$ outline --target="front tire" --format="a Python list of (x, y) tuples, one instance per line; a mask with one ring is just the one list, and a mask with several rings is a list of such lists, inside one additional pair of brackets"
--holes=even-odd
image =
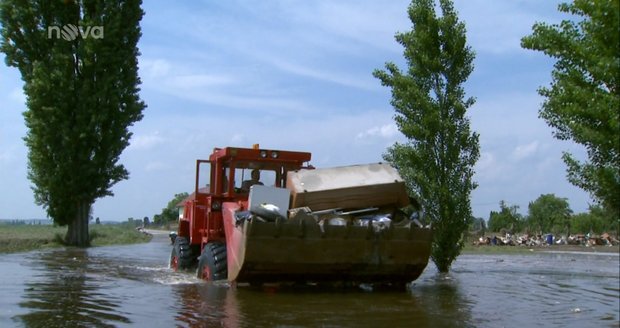
[(227, 279), (227, 252), (225, 244), (218, 242), (213, 242), (205, 245), (199, 260), (197, 274), (197, 278), (209, 281), (222, 280)]
[(194, 264), (194, 259), (192, 256), (192, 250), (186, 237), (176, 237), (171, 253), (170, 260), (170, 266), (174, 271), (190, 269)]

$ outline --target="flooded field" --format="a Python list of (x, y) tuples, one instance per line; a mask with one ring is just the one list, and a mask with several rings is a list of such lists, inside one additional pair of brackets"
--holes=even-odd
[(323, 289), (306, 287), (256, 288), (241, 286), (232, 289), (226, 284), (209, 284), (198, 280), (188, 273), (174, 273), (168, 268), (169, 242), (166, 235), (158, 235), (149, 244), (81, 249), (58, 249), (0, 256), (0, 294), (0, 327), (277, 327), (620, 327), (620, 280), (619, 257), (617, 253), (537, 253), (521, 255), (462, 255), (455, 263), (449, 275), (439, 275), (431, 262), (420, 278), (406, 292), (374, 291), (367, 287), (356, 289)]

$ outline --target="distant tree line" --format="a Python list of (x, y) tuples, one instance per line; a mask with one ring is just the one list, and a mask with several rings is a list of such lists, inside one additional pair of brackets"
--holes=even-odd
[(173, 199), (169, 201), (166, 207), (162, 209), (161, 213), (157, 214), (153, 216), (153, 222), (158, 225), (165, 224), (178, 221), (179, 215), (179, 207), (177, 206), (181, 201), (189, 196), (189, 193), (183, 192), (174, 195)]
[(594, 233), (599, 234), (606, 232), (618, 234), (618, 226), (614, 217), (600, 205), (591, 205), (586, 213), (574, 214), (569, 205), (567, 199), (558, 197), (553, 194), (544, 194), (528, 204), (528, 212), (526, 216), (518, 213), (519, 205), (509, 205), (503, 200), (499, 202), (500, 211), (491, 211), (485, 226), (485, 220), (481, 218), (474, 219), (469, 230), (483, 235), (486, 231), (497, 232), (541, 234), (549, 233), (558, 234)]
[(0, 219), (0, 225), (41, 225), (43, 224), (47, 225), (51, 223), (47, 220), (35, 219), (18, 219), (6, 220)]
[[(162, 209), (160, 213), (154, 215), (152, 221), (148, 216), (144, 216), (141, 220), (133, 217), (129, 217), (126, 221), (118, 222), (119, 224), (123, 224), (133, 228), (134, 227), (147, 227), (152, 225), (152, 224), (161, 226), (176, 222), (179, 217), (179, 208), (177, 205), (183, 200), (189, 196), (189, 194), (185, 192), (175, 194), (173, 198), (168, 202), (166, 207)], [(101, 218), (97, 217), (94, 220), (97, 225), (102, 224)], [(17, 224), (24, 224), (26, 223), (21, 221)]]

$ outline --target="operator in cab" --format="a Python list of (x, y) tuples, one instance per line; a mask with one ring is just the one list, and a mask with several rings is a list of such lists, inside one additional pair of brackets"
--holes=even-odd
[(251, 171), (251, 178), (250, 180), (246, 180), (242, 182), (241, 188), (243, 192), (249, 192), (251, 186), (256, 185), (263, 185), (263, 184), (260, 180), (260, 171), (257, 169), (255, 169)]

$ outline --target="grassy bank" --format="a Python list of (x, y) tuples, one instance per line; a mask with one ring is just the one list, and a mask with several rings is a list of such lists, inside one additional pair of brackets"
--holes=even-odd
[[(0, 225), (0, 253), (10, 253), (27, 251), (46, 248), (63, 246), (62, 241), (67, 230), (67, 227), (56, 227), (49, 225)], [(114, 225), (90, 225), (90, 231), (91, 245), (96, 246), (141, 243), (150, 241), (151, 236), (136, 231), (134, 227), (123, 224), (116, 224)]]

